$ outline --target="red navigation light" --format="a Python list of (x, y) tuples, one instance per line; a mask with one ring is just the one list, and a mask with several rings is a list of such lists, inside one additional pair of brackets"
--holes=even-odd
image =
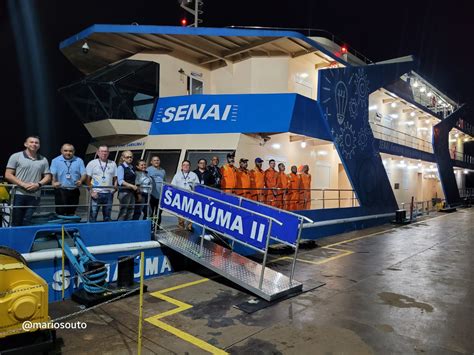
[(341, 48), (341, 52), (342, 54), (346, 54), (348, 53), (348, 49), (346, 45), (343, 45)]
[(181, 25), (183, 26), (187, 26), (187, 19), (186, 18), (182, 18), (181, 21)]

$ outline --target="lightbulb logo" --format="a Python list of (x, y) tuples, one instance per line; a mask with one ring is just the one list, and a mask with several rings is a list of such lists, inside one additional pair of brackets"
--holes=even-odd
[(347, 107), (348, 99), (348, 91), (347, 87), (345, 83), (341, 81), (339, 81), (336, 85), (335, 90), (335, 94), (336, 112), (337, 120), (340, 126), (344, 121)]

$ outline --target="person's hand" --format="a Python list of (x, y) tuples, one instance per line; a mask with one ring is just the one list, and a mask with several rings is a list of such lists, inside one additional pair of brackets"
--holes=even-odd
[(75, 184), (77, 187), (81, 187), (82, 185), (82, 181), (81, 180), (77, 180), (75, 183)]
[(97, 191), (93, 191), (93, 189), (90, 193), (92, 198), (95, 199), (97, 199), (98, 195), (98, 192)]
[(37, 184), (39, 183), (33, 183), (29, 182), (24, 184), (24, 188), (28, 191), (32, 191), (32, 192), (37, 190), (41, 187)]
[(134, 185), (129, 186), (133, 189), (132, 190), (136, 192), (137, 190), (138, 192), (138, 186)]
[(59, 188), (61, 185), (61, 183), (59, 182), (53, 182), (52, 185), (54, 188)]

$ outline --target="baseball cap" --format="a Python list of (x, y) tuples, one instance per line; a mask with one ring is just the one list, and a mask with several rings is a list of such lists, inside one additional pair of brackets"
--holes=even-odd
[(261, 158), (257, 157), (255, 160), (256, 163), (261, 163), (265, 161)]
[(248, 159), (242, 158), (239, 160), (239, 164), (240, 163), (248, 162)]
[(231, 158), (235, 157), (235, 152), (232, 152), (227, 154), (227, 158)]

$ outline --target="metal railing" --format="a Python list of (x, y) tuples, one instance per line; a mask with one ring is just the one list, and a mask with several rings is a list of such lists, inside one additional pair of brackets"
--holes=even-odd
[[(12, 222), (13, 212), (18, 209), (23, 209), (34, 208), (32, 224), (36, 224), (51, 223), (50, 220), (61, 220), (65, 223), (78, 222), (91, 222), (91, 212), (93, 201), (91, 192), (98, 189), (108, 189), (112, 194), (112, 203), (97, 203), (98, 209), (106, 207), (111, 207), (110, 217), (110, 221), (116, 221), (119, 214), (120, 208), (125, 206), (129, 207), (133, 207), (134, 211), (138, 216), (135, 220), (142, 218), (143, 210), (146, 206), (147, 217), (152, 217), (152, 212), (150, 206), (150, 199), (151, 193), (145, 193), (146, 197), (144, 202), (135, 202), (132, 204), (123, 204), (118, 201), (117, 194), (117, 188), (114, 186), (105, 186), (97, 187), (81, 186), (76, 188), (79, 189), (79, 202), (76, 204), (55, 204), (55, 192), (56, 188), (50, 185), (43, 186), (37, 191), (38, 205), (15, 205), (15, 198), (18, 194), (19, 186), (10, 184), (1, 184), (0, 186), (7, 189), (9, 196), (8, 200), (0, 201), (0, 227), (8, 227), (12, 226)], [(57, 210), (65, 208), (71, 208), (73, 211), (73, 215), (65, 216), (59, 214)], [(103, 212), (98, 214), (97, 217), (100, 215), (104, 216)]]
[(384, 141), (387, 141), (407, 146), (416, 149), (431, 153), (433, 153), (433, 148), (431, 142), (398, 130), (379, 124), (372, 121), (370, 122), (374, 137)]
[[(420, 201), (413, 201), (413, 217), (421, 216), (424, 215), (428, 215), (429, 213), (436, 212), (438, 209), (439, 204), (443, 204), (446, 200), (439, 198), (434, 198), (430, 200)], [(403, 202), (399, 204), (399, 208), (409, 211), (411, 210), (411, 202)]]
[(469, 164), (474, 164), (474, 156), (472, 156), (468, 154), (463, 153), (452, 150), (450, 150), (450, 155), (452, 160), (460, 161)]
[(359, 202), (353, 189), (325, 189), (321, 188), (313, 189), (299, 189), (267, 188), (225, 188), (221, 191), (229, 192), (244, 197), (275, 207), (287, 210), (306, 210), (315, 209), (338, 208), (359, 207)]
[(461, 188), (463, 189), (459, 189), (459, 193), (461, 198), (472, 197), (470, 198), (474, 197), (474, 188)]

